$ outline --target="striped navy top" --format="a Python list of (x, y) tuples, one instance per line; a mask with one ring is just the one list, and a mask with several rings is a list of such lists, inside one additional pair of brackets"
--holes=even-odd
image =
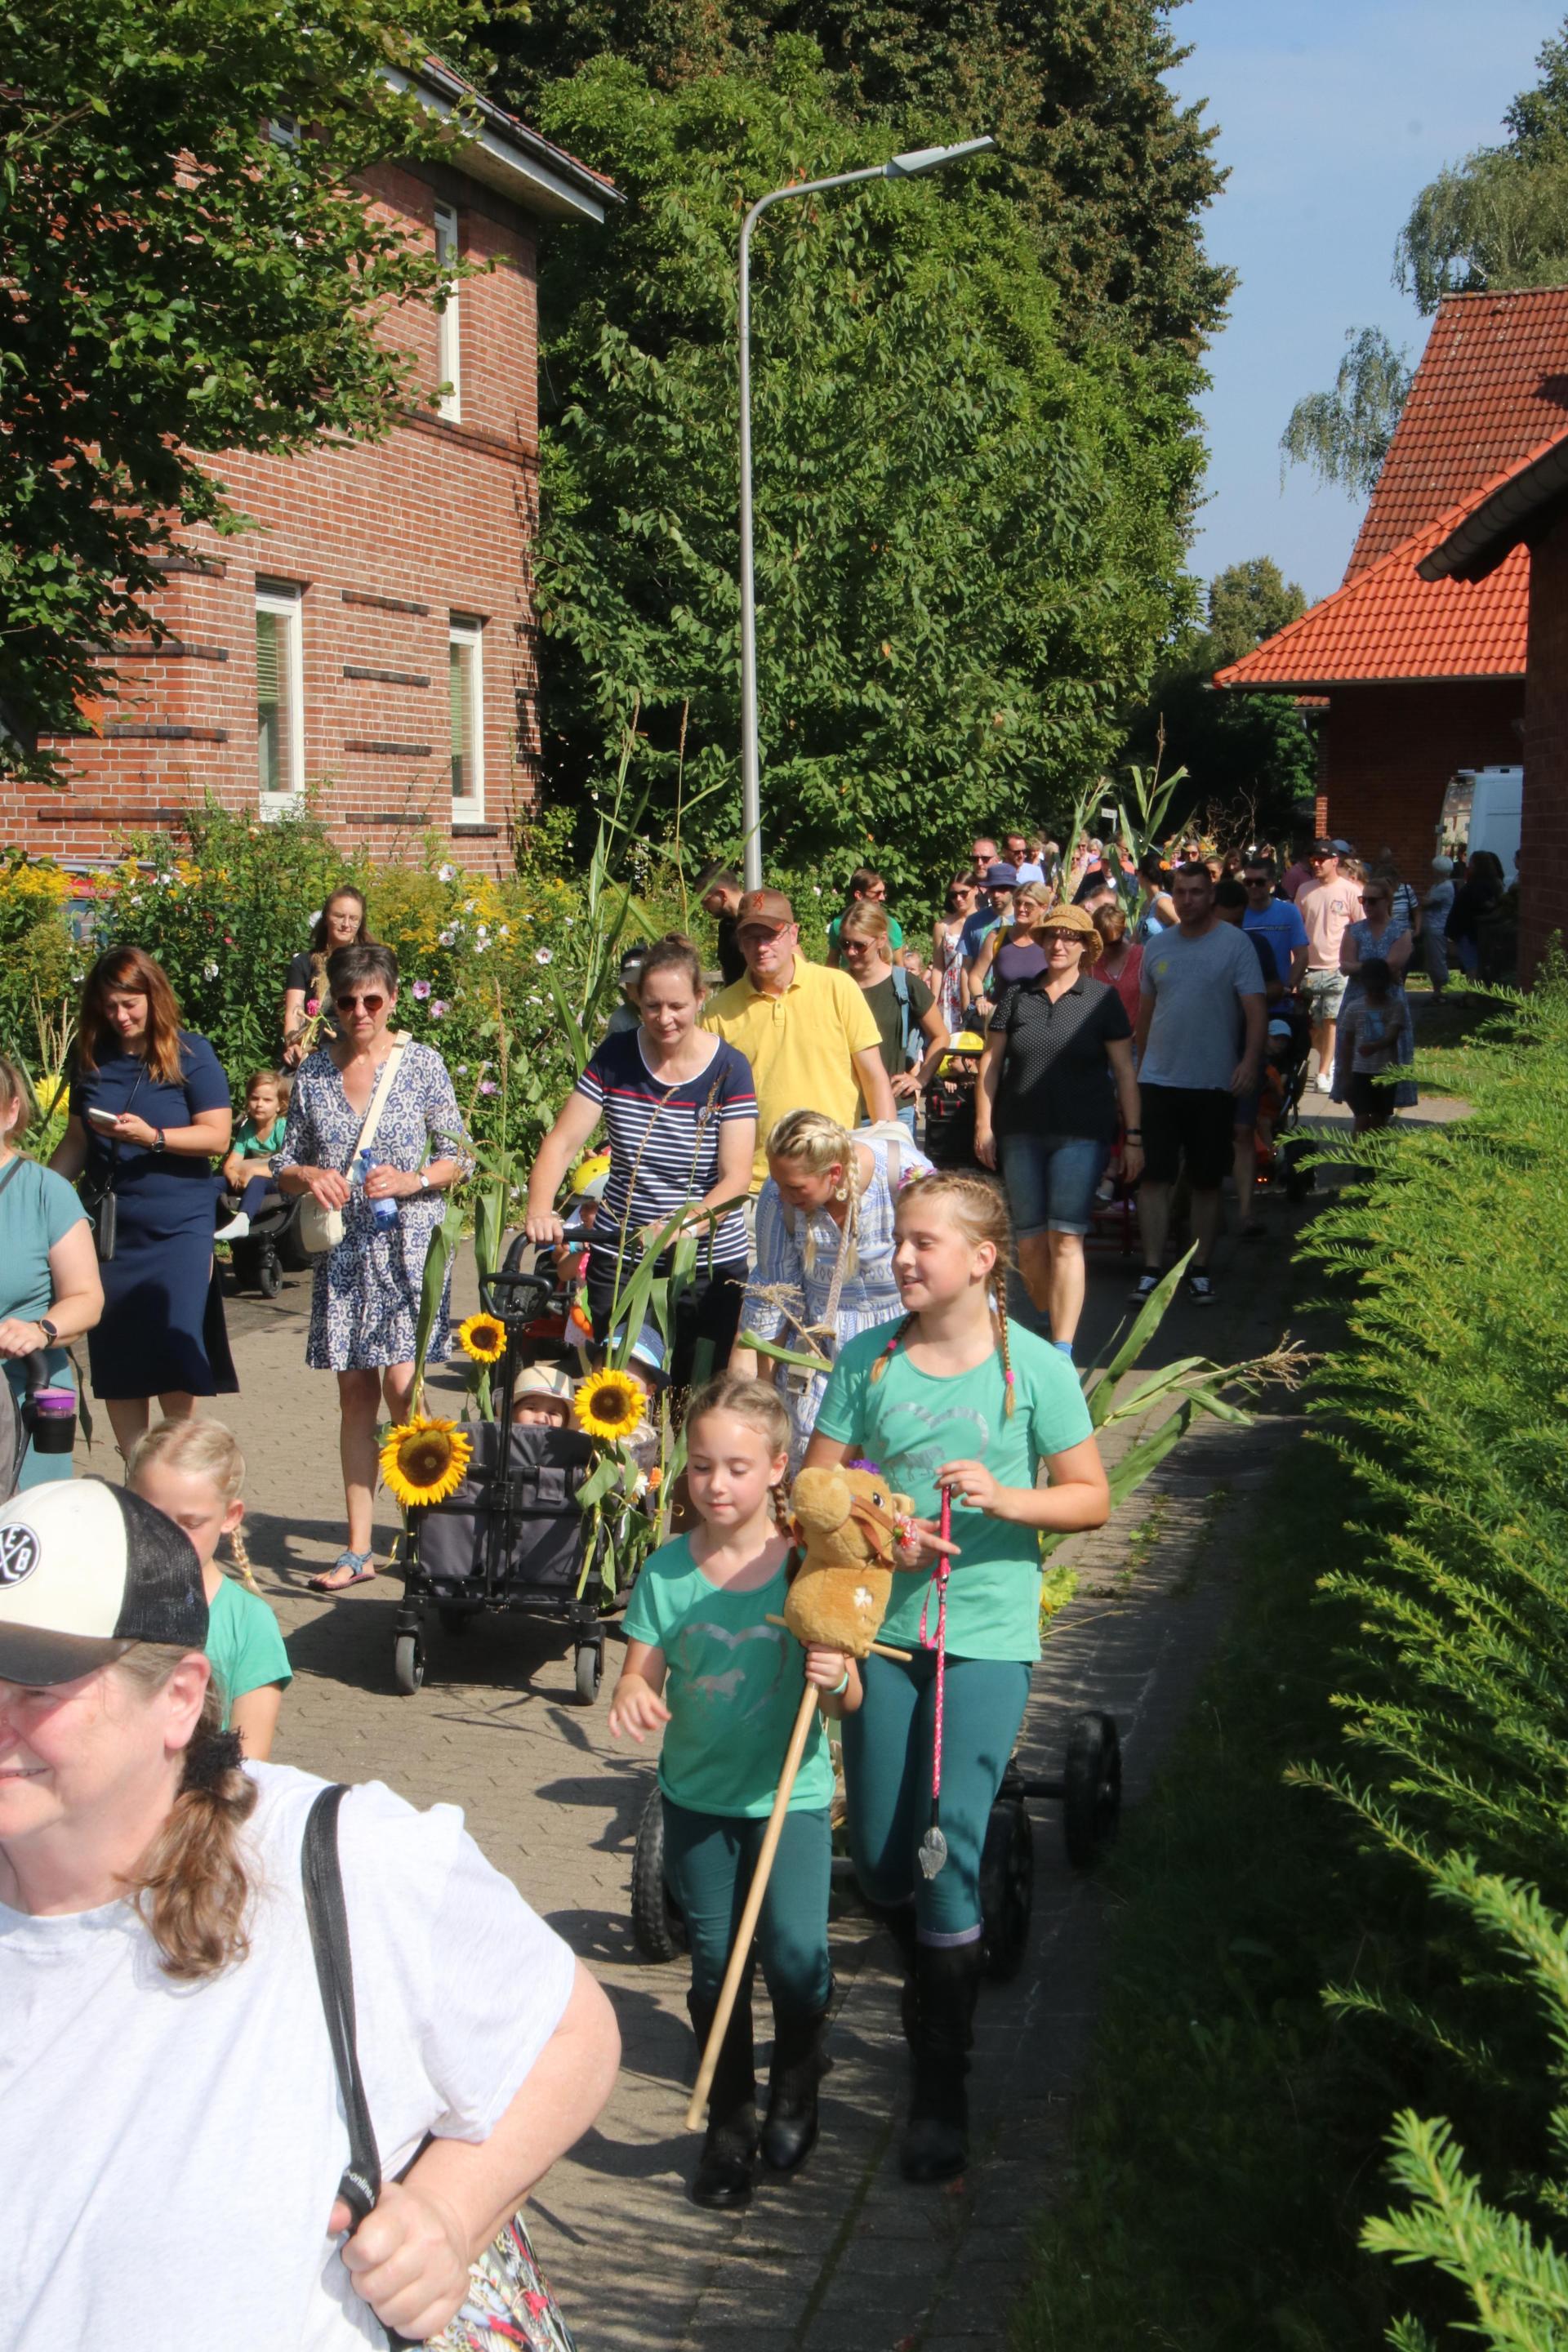
[[(621, 1234), (662, 1223), (710, 1191), (718, 1181), (719, 1139), (723, 1122), (757, 1117), (757, 1100), (750, 1063), (734, 1046), (717, 1039), (706, 1069), (694, 1078), (666, 1087), (652, 1076), (644, 1058), (641, 1026), (604, 1039), (577, 1082), (576, 1089), (602, 1112), (612, 1161), (600, 1213), (590, 1236), (590, 1250), (613, 1259), (619, 1255)], [(748, 1255), (743, 1213), (737, 1208), (714, 1227), (713, 1263), (743, 1265)], [(750, 1179), (747, 1170), (738, 1183), (742, 1192)]]

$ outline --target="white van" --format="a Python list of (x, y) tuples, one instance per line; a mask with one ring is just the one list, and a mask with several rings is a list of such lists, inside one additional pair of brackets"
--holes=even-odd
[(1483, 850), (1498, 856), (1506, 885), (1514, 880), (1521, 837), (1523, 767), (1489, 764), (1479, 769), (1457, 771), (1447, 790), (1439, 829), (1439, 847), (1445, 855), (1462, 843), (1468, 856)]

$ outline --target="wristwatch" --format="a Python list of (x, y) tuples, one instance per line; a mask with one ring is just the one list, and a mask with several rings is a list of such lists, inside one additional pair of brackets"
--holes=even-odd
[(420, 1195), (426, 1195), (430, 1191), (430, 1187), (427, 1175), (425, 1170), (421, 1169), (416, 1174)]
[(58, 1343), (58, 1327), (47, 1317), (39, 1317), (36, 1318), (37, 1326), (44, 1334), (47, 1341), (51, 1347)]
[(165, 1150), (165, 1132), (163, 1129), (159, 1128), (154, 1130), (154, 1139), (152, 1148), (154, 1152), (161, 1153)]

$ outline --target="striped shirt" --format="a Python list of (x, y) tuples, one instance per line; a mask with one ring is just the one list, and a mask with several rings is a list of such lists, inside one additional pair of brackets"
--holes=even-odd
[[(622, 1234), (663, 1223), (711, 1191), (717, 1182), (721, 1129), (725, 1121), (757, 1118), (757, 1102), (750, 1064), (737, 1049), (719, 1038), (706, 1067), (698, 1076), (668, 1087), (654, 1078), (643, 1055), (641, 1027), (605, 1038), (577, 1082), (576, 1090), (602, 1112), (611, 1155), (610, 1173), (589, 1244), (592, 1252), (612, 1260), (620, 1255)], [(713, 1231), (712, 1261), (717, 1264), (745, 1263), (747, 1244), (743, 1213), (737, 1209), (721, 1221)]]

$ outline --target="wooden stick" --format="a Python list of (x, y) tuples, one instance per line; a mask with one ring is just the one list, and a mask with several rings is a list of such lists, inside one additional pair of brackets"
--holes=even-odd
[[(913, 1654), (874, 1641), (868, 1645), (871, 1652), (900, 1663), (909, 1663)], [(791, 1631), (784, 1617), (769, 1614), (765, 1620), (767, 1623)]]
[(746, 1966), (794, 1786), (817, 1705), (818, 1692), (809, 1684), (804, 1692), (792, 1733), (773, 1804), (730, 1958), (714, 2019), (686, 2118), (687, 2128), (694, 2130), (701, 2126), (717, 2065)]

